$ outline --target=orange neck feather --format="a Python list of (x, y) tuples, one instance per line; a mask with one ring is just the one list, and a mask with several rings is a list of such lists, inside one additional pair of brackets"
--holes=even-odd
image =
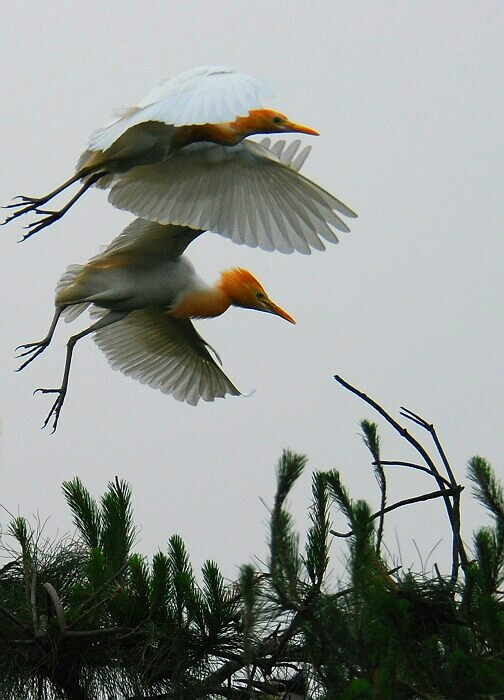
[(174, 148), (182, 148), (192, 143), (205, 141), (228, 145), (235, 145), (247, 136), (268, 131), (275, 131), (271, 127), (271, 119), (275, 113), (271, 110), (263, 109), (250, 110), (247, 116), (238, 116), (234, 121), (211, 124), (191, 125), (178, 127), (172, 142)]
[(255, 110), (250, 110), (247, 116), (243, 117), (239, 116), (232, 122), (229, 123), (230, 127), (238, 134), (242, 135), (242, 137), (253, 134), (262, 132), (266, 124), (270, 127), (272, 117), (276, 114), (272, 110), (266, 109), (257, 109)]
[(207, 318), (219, 316), (227, 310), (232, 303), (231, 299), (222, 289), (218, 287), (193, 290), (184, 295), (170, 310), (169, 314), (178, 318)]
[(219, 316), (223, 313), (232, 305), (250, 308), (257, 308), (253, 302), (256, 292), (265, 293), (263, 288), (254, 276), (244, 268), (233, 268), (222, 272), (219, 280), (214, 287), (201, 288), (189, 291), (170, 309), (169, 314), (178, 318), (206, 318)]
[(172, 143), (174, 148), (182, 148), (192, 143), (208, 141), (225, 145), (233, 145), (241, 140), (243, 136), (238, 134), (234, 131), (229, 123), (220, 123), (216, 124), (210, 124), (183, 126), (178, 127), (176, 134), (174, 135)]

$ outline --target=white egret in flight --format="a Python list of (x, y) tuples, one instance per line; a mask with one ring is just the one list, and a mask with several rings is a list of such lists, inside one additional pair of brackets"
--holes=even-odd
[[(262, 146), (245, 138), (254, 134), (294, 132), (317, 135), (313, 129), (294, 123), (281, 113), (261, 107), (262, 100), (274, 96), (272, 83), (223, 67), (204, 67), (187, 71), (161, 84), (136, 105), (120, 112), (112, 122), (92, 134), (86, 149), (78, 161), (75, 175), (42, 198), (20, 197), (20, 201), (7, 206), (16, 210), (4, 223), (32, 211), (45, 217), (29, 224), (25, 239), (61, 218), (90, 187), (110, 188), (109, 201), (115, 206), (152, 221), (175, 224), (214, 231), (237, 242), (269, 250), (309, 253), (311, 248), (324, 249), (323, 241), (338, 242), (333, 228), (343, 231), (349, 230), (339, 215), (356, 217), (351, 209), (316, 184), (281, 163)], [(59, 211), (47, 211), (41, 207), (78, 180), (82, 183), (80, 189)]]
[[(294, 319), (270, 299), (262, 286), (250, 272), (241, 268), (223, 271), (215, 286), (209, 286), (197, 275), (191, 262), (183, 255), (188, 245), (205, 231), (177, 225), (165, 225), (137, 218), (101, 253), (84, 265), (71, 265), (60, 280), (56, 289), (54, 317), (47, 335), (43, 340), (19, 346), (22, 351), (19, 357), (28, 357), (18, 369), (25, 367), (49, 346), (59, 319), (63, 315), (71, 321), (92, 304), (92, 316), (98, 317), (92, 325), (69, 338), (62, 384), (58, 389), (40, 389), (36, 391), (56, 394), (56, 399), (44, 423), (44, 427), (52, 420), (53, 432), (56, 428), (67, 391), (73, 351), (78, 340), (91, 333), (113, 368), (192, 405), (228, 395), (240, 395), (239, 391), (224, 373), (210, 353), (207, 344), (194, 327), (191, 319), (219, 316), (231, 306), (243, 307), (274, 314), (292, 323)], [(283, 141), (271, 148), (288, 167), (297, 168), (305, 161), (309, 148), (297, 153), (299, 142), (291, 144), (285, 151)]]

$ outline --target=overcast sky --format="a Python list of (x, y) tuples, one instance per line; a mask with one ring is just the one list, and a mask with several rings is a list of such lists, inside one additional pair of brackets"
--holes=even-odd
[[(222, 356), (225, 371), (242, 391), (256, 389), (254, 395), (190, 407), (112, 371), (91, 338), (84, 339), (75, 352), (69, 392), (56, 435), (40, 428), (53, 398), (31, 394), (35, 388), (60, 385), (66, 340), (88, 320), (60, 326), (51, 348), (20, 374), (15, 373), (14, 346), (43, 338), (52, 315), (54, 285), (68, 264), (86, 262), (134, 217), (110, 207), (103, 191), (90, 191), (62, 221), (20, 245), (21, 220), (1, 229), (0, 277), (3, 308), (1, 343), (1, 504), (16, 514), (50, 516), (47, 533), (72, 531), (71, 519), (61, 494), (61, 481), (78, 475), (96, 497), (116, 474), (132, 484), (140, 551), (150, 555), (176, 531), (184, 538), (195, 565), (213, 557), (231, 578), (240, 564), (265, 555), (267, 509), (274, 493), (275, 465), (285, 446), (309, 455), (309, 467), (291, 498), (299, 529), (305, 529), (312, 470), (337, 467), (353, 496), (380, 502), (367, 453), (359, 436), (358, 419), (376, 415), (332, 380), (337, 372), (396, 412), (402, 404), (434, 421), (456, 473), (465, 484), (466, 461), (475, 454), (485, 455), (499, 472), (503, 461), (502, 425), (503, 267), (502, 242), (504, 4), (500, 2), (300, 2), (196, 2), (12, 2), (0, 26), (2, 106), (0, 204), (19, 194), (41, 195), (70, 176), (91, 132), (108, 121), (113, 109), (133, 104), (161, 80), (202, 64), (228, 65), (282, 84), (281, 93), (268, 105), (320, 131), (320, 138), (304, 137), (314, 148), (302, 171), (360, 214), (338, 246), (307, 256), (269, 253), (236, 245), (209, 232), (187, 250), (200, 275), (212, 282), (222, 268), (237, 265), (251, 269), (274, 299), (298, 320), (295, 327), (273, 316), (233, 308), (220, 318), (198, 323), (198, 329)], [(391, 519), (385, 541), (395, 553), (398, 539), (404, 566), (421, 567), (412, 539), (425, 559), (436, 541), (443, 540), (426, 564), (447, 563), (449, 532), (441, 504), (415, 506)], [(396, 471), (390, 474), (390, 501), (436, 488), (426, 477)], [(465, 489), (463, 504), (466, 536), (487, 518)], [(383, 428), (383, 458), (412, 457), (390, 430)], [(335, 574), (343, 546), (333, 543)], [(340, 515), (332, 511), (335, 528), (346, 527)]]

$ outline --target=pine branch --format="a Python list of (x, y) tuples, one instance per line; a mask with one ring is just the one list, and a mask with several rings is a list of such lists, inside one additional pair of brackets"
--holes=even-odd
[(328, 513), (329, 509), (326, 478), (323, 472), (314, 472), (312, 480), (312, 492), (313, 498), (312, 505), (309, 511), (309, 517), (312, 524), (308, 530), (307, 535), (305, 565), (312, 584), (317, 590), (321, 587), (329, 561), (329, 549), (328, 538), (330, 526)]
[(251, 658), (252, 647), (253, 631), (256, 620), (256, 605), (258, 593), (258, 583), (255, 570), (251, 565), (245, 565), (241, 567), (239, 582), (241, 597), (243, 605), (242, 613), (244, 656), (249, 659)]
[(108, 483), (108, 491), (101, 497), (101, 520), (102, 526), (100, 543), (104, 553), (114, 569), (118, 569), (126, 562), (132, 548), (135, 536), (135, 529), (133, 523), (133, 515), (131, 503), (131, 489), (127, 482), (116, 477), (114, 481)]
[(184, 543), (181, 537), (177, 535), (173, 535), (168, 542), (168, 556), (170, 567), (176, 613), (176, 618), (179, 626), (182, 626), (184, 621), (184, 612), (187, 606), (187, 598), (193, 586), (194, 576), (185, 547)]
[(386, 482), (386, 478), (381, 461), (380, 452), (380, 441), (377, 424), (363, 419), (360, 424), (364, 434), (363, 439), (373, 458), (373, 465), (375, 469), (375, 475), (379, 485), (381, 495), (379, 524), (377, 529), (376, 546), (376, 552), (379, 556), (383, 536), (384, 524), (384, 519), (386, 503), (386, 493), (387, 489)]
[(301, 474), (306, 463), (306, 458), (301, 455), (285, 450), (277, 466), (277, 489), (271, 518), (270, 535), (270, 571), (272, 584), (277, 593), (282, 605), (298, 609), (301, 600), (298, 588), (301, 562), (298, 551), (298, 538), (293, 529), (292, 517), (283, 507), (286, 499), (295, 482)]
[(334, 499), (349, 521), (352, 526), (354, 519), (354, 514), (351, 500), (347, 490), (342, 484), (339, 472), (335, 470), (331, 470), (325, 473), (325, 480), (331, 492)]
[(487, 460), (479, 456), (475, 456), (468, 462), (469, 478), (474, 484), (473, 493), (483, 506), (490, 511), (497, 523), (504, 523), (504, 493), (500, 482), (496, 479), (491, 466)]
[(280, 509), (296, 481), (302, 473), (308, 459), (304, 456), (285, 449), (277, 465), (277, 490), (275, 500), (275, 508)]
[(31, 577), (33, 553), (32, 551), (33, 543), (33, 533), (29, 527), (25, 517), (16, 517), (9, 523), (8, 534), (15, 538), (21, 548), (21, 558), (23, 570), (26, 606), (29, 610), (31, 606)]
[(92, 497), (79, 478), (77, 477), (69, 481), (64, 481), (62, 486), (63, 495), (73, 514), (73, 521), (86, 545), (91, 549), (98, 547), (101, 539), (102, 528), (101, 515), (95, 500)]
[(101, 600), (92, 606), (93, 601), (122, 575), (128, 567), (128, 561), (123, 566), (108, 579), (85, 600), (76, 610), (78, 616), (67, 626), (71, 629), (74, 626), (93, 611), (105, 603), (105, 600)]
[(168, 558), (163, 552), (158, 552), (153, 556), (152, 567), (152, 572), (150, 584), (150, 611), (152, 615), (165, 607), (168, 603), (171, 590), (170, 571), (170, 563)]

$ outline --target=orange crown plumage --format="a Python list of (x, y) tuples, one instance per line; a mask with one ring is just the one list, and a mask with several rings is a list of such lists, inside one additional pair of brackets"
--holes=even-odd
[(283, 114), (277, 111), (269, 109), (257, 109), (255, 110), (250, 110), (247, 116), (239, 116), (229, 124), (233, 131), (244, 134), (267, 133), (298, 132), (313, 135), (318, 135), (318, 132), (309, 127), (292, 122)]
[(234, 301), (242, 302), (250, 297), (252, 293), (260, 292), (266, 294), (262, 286), (256, 278), (247, 270), (243, 268), (232, 268), (222, 272), (217, 286), (231, 299)]

